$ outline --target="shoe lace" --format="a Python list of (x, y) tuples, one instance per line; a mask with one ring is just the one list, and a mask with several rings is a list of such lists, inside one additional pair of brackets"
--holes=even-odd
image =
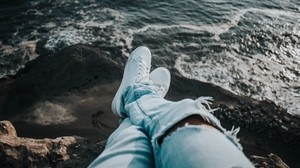
[(146, 81), (149, 80), (149, 75), (150, 67), (149, 67), (141, 60), (137, 61), (139, 62), (138, 67), (138, 73), (137, 82), (142, 82), (146, 80)]

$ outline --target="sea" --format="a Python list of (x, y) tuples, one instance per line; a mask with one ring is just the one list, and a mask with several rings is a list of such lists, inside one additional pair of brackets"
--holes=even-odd
[(300, 115), (300, 0), (230, 0), (131, 0), (0, 0), (0, 78), (6, 78), (17, 73), (20, 69), (24, 68), (26, 63), (42, 55), (50, 55), (68, 46), (79, 44), (87, 44), (96, 47), (109, 54), (119, 65), (124, 65), (124, 61), (133, 49), (141, 45), (148, 46), (153, 54), (153, 67), (163, 66), (169, 68), (175, 68), (185, 77), (217, 85), (235, 94), (261, 100), (272, 100), (278, 105), (288, 110), (291, 114)]

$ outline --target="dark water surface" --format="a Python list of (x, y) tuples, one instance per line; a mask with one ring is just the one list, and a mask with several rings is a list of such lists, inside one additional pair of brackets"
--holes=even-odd
[(180, 1), (170, 0), (162, 2), (157, 0), (147, 1), (143, 0), (135, 1), (123, 0), (117, 1), (101, 0), (34, 0), (28, 1), (16, 0), (9, 3), (0, 2), (0, 77), (13, 74), (27, 62), (43, 54), (51, 54), (67, 46), (79, 43), (90, 44), (99, 48), (108, 53), (118, 62), (122, 64), (122, 60), (129, 55), (131, 50), (140, 45), (147, 45), (153, 53), (153, 66), (165, 66), (170, 68), (175, 67), (182, 74), (187, 77), (218, 85), (237, 94), (249, 96), (258, 99), (269, 99), (286, 108), (292, 113), (300, 115), (300, 1), (295, 0), (285, 1), (278, 0), (268, 1), (250, 1), (242, 0), (230, 2), (223, 0), (192, 0)]

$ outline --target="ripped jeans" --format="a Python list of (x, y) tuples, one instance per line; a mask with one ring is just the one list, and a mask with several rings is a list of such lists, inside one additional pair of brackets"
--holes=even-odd
[[(100, 156), (95, 159), (89, 166), (90, 168), (97, 167), (132, 167), (136, 168), (153, 167), (168, 167), (177, 168), (187, 167), (191, 168), (196, 167), (220, 168), (233, 167), (254, 167), (242, 152), (242, 148), (236, 137), (238, 130), (226, 131), (221, 125), (218, 119), (212, 115), (213, 110), (210, 109), (208, 103), (209, 98), (201, 97), (196, 100), (186, 99), (176, 102), (166, 100), (158, 95), (152, 85), (147, 83), (137, 83), (127, 87), (123, 95), (124, 105), (122, 110), (127, 114), (128, 118), (124, 119), (116, 131), (112, 133), (107, 142), (107, 146)], [(199, 115), (205, 120), (218, 129), (213, 129), (205, 125), (186, 125), (178, 129), (167, 136), (161, 144), (157, 142), (166, 132), (170, 128), (183, 119), (192, 115)], [(206, 104), (207, 108), (203, 105)]]

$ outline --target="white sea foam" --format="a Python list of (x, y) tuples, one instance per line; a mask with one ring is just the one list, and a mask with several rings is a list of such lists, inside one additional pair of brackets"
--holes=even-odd
[[(248, 50), (247, 46), (256, 43), (257, 47), (261, 47), (262, 44), (249, 37), (242, 38), (241, 44), (238, 42), (234, 42), (228, 46), (223, 40), (223, 35), (235, 28), (240, 28), (238, 24), (244, 19), (252, 21), (253, 13), (259, 15), (253, 15), (260, 17), (260, 14), (268, 16), (263, 20), (257, 19), (257, 23), (264, 23), (263, 27), (257, 29), (266, 29), (276, 33), (278, 25), (283, 26), (292, 34), (300, 36), (300, 31), (299, 27), (300, 17), (299, 13), (285, 10), (273, 9), (261, 9), (255, 8), (243, 9), (235, 11), (223, 18), (228, 20), (227, 22), (218, 24), (207, 24), (192, 22), (175, 22), (162, 24), (156, 23), (151, 24), (141, 23), (146, 26), (138, 27), (128, 25), (128, 21), (136, 18), (135, 13), (117, 11), (117, 9), (103, 8), (93, 0), (88, 1), (83, 5), (81, 1), (63, 0), (50, 3), (56, 7), (75, 10), (76, 16), (63, 15), (64, 17), (54, 15), (55, 9), (29, 9), (25, 14), (35, 15), (39, 17), (49, 14), (49, 20), (41, 21), (41, 27), (50, 30), (46, 35), (41, 33), (37, 29), (22, 37), (22, 41), (34, 41), (28, 45), (30, 49), (35, 49), (35, 43), (41, 39), (46, 38), (47, 40), (45, 47), (47, 50), (56, 51), (64, 47), (80, 43), (87, 44), (92, 44), (96, 42), (109, 46), (116, 46), (121, 49), (123, 56), (129, 56), (129, 53), (132, 49), (132, 44), (135, 39), (136, 35), (141, 35), (146, 37), (153, 36), (157, 37), (164, 36), (169, 36), (168, 32), (173, 32), (198, 33), (207, 32), (213, 34), (209, 37), (213, 44), (206, 44), (210, 50), (209, 45), (224, 47), (222, 53), (208, 57), (201, 56), (201, 60), (195, 63), (195, 59), (191, 59), (191, 55), (197, 53), (192, 51), (187, 53), (180, 50), (172, 51), (173, 55), (178, 56), (176, 61), (175, 66), (184, 76), (203, 81), (213, 83), (237, 94), (250, 96), (259, 99), (270, 99), (286, 108), (292, 113), (296, 113), (300, 114), (300, 88), (299, 84), (300, 64), (300, 46), (288, 44), (277, 47), (275, 43), (269, 42), (265, 47), (271, 50), (264, 53), (249, 56), (241, 55), (241, 45), (245, 45), (244, 49)], [(203, 44), (196, 40), (188, 42), (175, 40), (170, 43), (166, 41), (166, 46), (162, 46), (161, 50), (172, 48), (187, 48), (187, 47), (203, 49)], [(0, 57), (4, 57), (16, 51), (16, 49), (9, 46), (2, 46), (3, 53)], [(284, 18), (291, 18), (298, 21), (297, 26)], [(30, 2), (33, 6), (38, 5), (39, 1)], [(13, 36), (19, 36), (19, 30)], [(69, 6), (76, 4), (74, 8)], [(22, 43), (18, 42), (20, 48)], [(283, 32), (278, 31), (279, 35)]]
[[(273, 101), (277, 104), (287, 109), (291, 113), (299, 115), (300, 113), (300, 87), (299, 83), (300, 79), (300, 50), (299, 45), (293, 45), (288, 43), (277, 48), (275, 42), (269, 44), (272, 53), (266, 51), (265, 55), (255, 54), (250, 57), (241, 56), (240, 54), (235, 52), (241, 45), (237, 43), (230, 46), (233, 50), (221, 52), (218, 56), (202, 57), (201, 61), (197, 62), (191, 61), (189, 55), (177, 53), (178, 57), (175, 62), (175, 66), (179, 71), (184, 76), (206, 82), (212, 83), (222, 87), (236, 94), (248, 96), (260, 100), (269, 99)], [(233, 19), (232, 23), (239, 20), (239, 18), (249, 12), (261, 12), (268, 15), (277, 16), (279, 20), (286, 15), (300, 18), (300, 14), (277, 10), (246, 9), (238, 11), (239, 14)], [(287, 30), (291, 33), (299, 36), (299, 25), (296, 25), (297, 29), (293, 28)], [(215, 28), (216, 32), (223, 33), (232, 24), (230, 22), (226, 28)], [(248, 39), (248, 43), (255, 42), (250, 36)], [(277, 27), (268, 27), (268, 29), (274, 29)], [(193, 30), (202, 30), (198, 28)]]
[[(176, 59), (175, 67), (184, 76), (206, 82), (215, 84), (235, 93), (235, 94), (248, 96), (259, 100), (268, 99), (272, 100), (277, 104), (287, 109), (289, 113), (299, 114), (300, 108), (299, 101), (300, 103), (300, 90), (299, 85), (300, 77), (299, 75), (300, 71), (299, 64), (295, 63), (295, 62), (283, 64), (275, 60), (273, 60), (263, 55), (253, 55), (252, 58), (244, 57), (239, 56), (237, 53), (227, 51), (216, 57), (207, 57), (199, 62), (191, 62), (189, 56), (183, 54)], [(292, 61), (293, 58), (284, 58), (287, 62)], [(296, 61), (296, 62), (300, 61), (299, 57)]]
[(171, 29), (175, 28), (186, 29), (199, 32), (208, 32), (213, 34), (217, 36), (229, 30), (229, 28), (236, 26), (235, 21), (234, 19), (233, 22), (228, 23), (215, 26), (203, 25), (182, 24), (170, 25), (147, 25), (139, 29), (131, 30), (128, 31), (134, 34), (143, 33), (149, 30), (154, 30), (156, 31), (164, 29)]
[[(211, 59), (208, 58), (203, 62), (192, 63), (188, 61), (188, 57), (183, 55), (183, 56), (177, 58), (175, 66), (184, 76), (206, 82), (215, 84), (233, 92), (239, 95), (245, 95), (259, 100), (268, 99), (275, 101), (277, 104), (287, 108), (290, 113), (297, 113), (300, 109), (299, 103), (300, 101), (299, 90), (295, 92), (292, 90), (297, 90), (292, 86), (297, 86), (300, 79), (292, 73), (286, 70), (285, 66), (276, 62), (263, 57), (264, 56), (255, 55), (252, 59), (244, 58), (242, 59), (227, 52), (222, 57)], [(285, 82), (277, 79), (282, 77), (283, 73), (291, 81)]]
[[(127, 45), (131, 45), (132, 39), (128, 38), (120, 29), (120, 25), (124, 20), (124, 16), (127, 15), (119, 12), (119, 11), (108, 8), (101, 9), (96, 9), (92, 11), (80, 10), (76, 13), (81, 16), (81, 19), (75, 21), (70, 18), (66, 18), (65, 24), (61, 27), (56, 28), (51, 30), (49, 38), (45, 46), (45, 48), (49, 50), (54, 51), (58, 48), (60, 48), (80, 43), (85, 44), (91, 44), (96, 41), (102, 40), (104, 41), (106, 40), (102, 38), (108, 38), (111, 44)], [(99, 28), (103, 29), (105, 28), (109, 28), (110, 32), (105, 32), (107, 35), (103, 37), (99, 32), (97, 37), (97, 35), (93, 34), (93, 28)], [(46, 24), (42, 26), (44, 27), (54, 26), (52, 22)], [(101, 15), (106, 16), (101, 19), (99, 16)], [(105, 19), (110, 17), (114, 19)], [(125, 41), (125, 44), (122, 42)]]
[[(184, 24), (164, 25), (155, 25), (157, 24), (147, 25), (138, 29), (129, 29), (129, 33), (135, 34), (142, 33), (146, 32), (150, 30), (154, 30), (159, 31), (165, 29), (169, 29), (178, 28), (192, 30), (198, 32), (208, 32), (213, 34), (216, 36), (218, 36), (226, 32), (231, 28), (236, 26), (244, 15), (249, 12), (259, 12), (274, 16), (289, 16), (289, 17), (293, 16), (298, 19), (300, 13), (296, 13), (292, 12), (273, 9), (264, 9), (250, 8), (248, 9), (239, 10), (237, 11), (232, 13), (231, 18), (230, 16), (229, 22), (223, 23), (225, 24), (204, 25)], [(300, 32), (300, 29), (296, 31)]]
[[(278, 49), (281, 56), (279, 57), (271, 53), (266, 53), (266, 55), (252, 55), (252, 57), (244, 57), (233, 51), (226, 51), (215, 57), (203, 57), (201, 62), (193, 62), (189, 60), (190, 56), (183, 53), (173, 53), (179, 55), (176, 61), (175, 66), (184, 76), (206, 82), (213, 83), (237, 94), (249, 96), (259, 100), (268, 99), (272, 100), (276, 103), (288, 109), (290, 113), (298, 113), (300, 110), (299, 104), (300, 100), (298, 84), (299, 78), (294, 71), (300, 72), (299, 68), (300, 62), (295, 56), (300, 56), (299, 51), (296, 47), (287, 45)], [(105, 7), (97, 12), (112, 16), (115, 19), (109, 20), (99, 20), (95, 17), (91, 17), (90, 13), (86, 11), (77, 11), (84, 19), (76, 22), (76, 28), (70, 27), (63, 29), (59, 28), (54, 30), (47, 43), (46, 47), (50, 49), (58, 45), (71, 45), (79, 43), (91, 43), (102, 37), (94, 37), (90, 36), (89, 31), (91, 27), (106, 28), (110, 28), (110, 43), (118, 46), (122, 46), (122, 51), (123, 55), (128, 56), (129, 54), (127, 49), (131, 50), (135, 34), (142, 34), (146, 35), (150, 32), (159, 32), (166, 29), (177, 29), (184, 30), (188, 32), (208, 32), (213, 34), (214, 39), (220, 40), (220, 35), (227, 32), (232, 28), (237, 26), (240, 21), (248, 12), (261, 13), (277, 17), (293, 15), (295, 17), (299, 16), (295, 13), (272, 9), (245, 9), (234, 12), (228, 22), (221, 24), (208, 25), (178, 24), (169, 25), (155, 24), (147, 25), (141, 28), (136, 29), (132, 28), (128, 29), (123, 28), (127, 18), (125, 14)], [(200, 44), (192, 42), (185, 45), (182, 43), (175, 42), (171, 45), (183, 47), (186, 46), (200, 48)], [(238, 50), (241, 44), (233, 43), (230, 48)], [(293, 57), (287, 57), (286, 51), (292, 53)], [(299, 33), (299, 29), (294, 29), (294, 33)], [(249, 37), (250, 43), (255, 41)]]
[(44, 47), (50, 50), (54, 50), (58, 48), (62, 48), (68, 46), (81, 43), (87, 43), (87, 41), (83, 35), (82, 32), (77, 29), (76, 29), (73, 27), (69, 27), (65, 29), (57, 29), (53, 31), (52, 30), (53, 36), (52, 34)]

